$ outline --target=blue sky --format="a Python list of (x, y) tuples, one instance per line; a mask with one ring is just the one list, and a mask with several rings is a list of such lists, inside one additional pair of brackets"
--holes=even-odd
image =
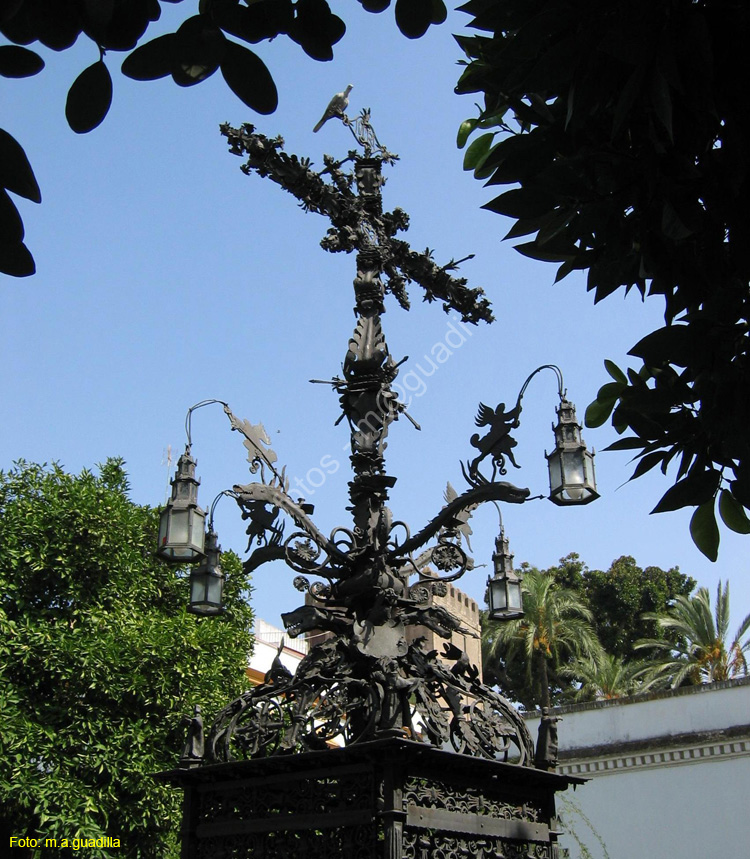
[[(614, 295), (595, 308), (581, 277), (553, 285), (554, 267), (522, 258), (502, 237), (511, 224), (479, 207), (493, 195), (463, 169), (455, 138), (460, 121), (476, 113), (471, 97), (453, 95), (461, 52), (452, 37), (465, 23), (460, 12), (416, 42), (398, 34), (391, 9), (376, 17), (344, 2), (331, 4), (349, 25), (332, 63), (316, 63), (287, 39), (256, 46), (279, 84), (280, 109), (270, 117), (256, 116), (231, 94), (219, 74), (195, 88), (181, 89), (168, 80), (140, 84), (121, 77), (121, 55), (107, 55), (115, 82), (114, 104), (104, 124), (86, 136), (75, 135), (64, 122), (65, 94), (79, 71), (98, 58), (88, 43), (60, 55), (44, 51), (47, 68), (35, 78), (3, 82), (6, 128), (25, 146), (42, 189), (42, 206), (19, 201), (39, 273), (22, 281), (0, 275), (4, 415), (0, 431), (0, 468), (17, 459), (60, 463), (74, 472), (117, 454), (126, 460), (135, 502), (162, 504), (171, 470), (164, 461), (168, 445), (176, 458), (183, 447), (186, 408), (209, 396), (228, 401), (237, 415), (264, 424), (290, 477), (304, 483), (323, 531), (347, 524), (348, 435), (331, 390), (307, 381), (338, 374), (352, 328), (354, 257), (324, 253), (319, 246), (328, 222), (302, 212), (292, 197), (268, 181), (243, 175), (218, 132), (220, 122), (253, 122), (261, 133), (284, 136), (287, 149), (322, 165), (323, 152), (341, 156), (352, 146), (349, 133), (335, 121), (311, 133), (331, 95), (352, 82), (350, 115), (370, 106), (377, 136), (402, 159), (388, 171), (383, 204), (406, 209), (412, 220), (406, 238), (418, 251), (430, 246), (439, 264), (474, 253), (460, 271), (493, 301), (496, 322), (463, 333), (437, 305), (424, 305), (415, 286), (410, 314), (390, 302), (383, 325), (395, 359), (410, 356), (400, 376), (421, 432), (402, 419), (391, 427), (386, 463), (399, 480), (391, 495), (394, 515), (417, 530), (438, 512), (447, 480), (462, 491), (461, 462), (473, 454), (469, 442), (478, 403), (512, 402), (527, 375), (541, 363), (557, 363), (580, 416), (606, 379), (604, 357), (627, 366), (627, 349), (662, 321), (660, 301)], [(618, 556), (630, 553), (641, 565), (678, 566), (714, 592), (718, 579), (731, 579), (734, 626), (750, 608), (746, 540), (724, 530), (718, 563), (712, 564), (694, 548), (687, 530), (690, 513), (647, 515), (669, 484), (657, 474), (623, 486), (632, 470), (626, 454), (599, 453), (595, 462), (602, 499), (582, 509), (561, 509), (544, 500), (504, 509), (505, 527), (517, 559), (545, 568), (574, 550), (593, 568), (605, 569)], [(222, 489), (251, 480), (242, 445), (217, 406), (194, 413), (193, 440), (204, 506)], [(553, 375), (539, 375), (526, 394), (516, 456), (523, 468), (507, 478), (537, 494), (546, 490), (545, 449), (551, 449), (556, 389)], [(273, 623), (300, 601), (285, 567), (273, 564), (256, 572), (253, 602), (259, 615)], [(490, 563), (498, 514), (490, 504), (472, 520), (476, 564)], [(244, 554), (246, 540), (238, 512), (227, 499), (216, 510), (221, 545)], [(167, 8), (153, 34), (174, 30), (190, 4)], [(481, 601), (487, 568), (466, 575), (460, 586)], [(601, 450), (615, 438), (611, 428), (584, 432), (588, 446)], [(451, 353), (436, 371), (424, 359), (441, 342)]]

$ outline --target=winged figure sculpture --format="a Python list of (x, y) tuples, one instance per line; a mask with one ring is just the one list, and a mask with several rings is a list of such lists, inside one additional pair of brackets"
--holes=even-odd
[(518, 443), (510, 435), (511, 430), (519, 426), (519, 418), (521, 410), (520, 404), (509, 411), (505, 411), (505, 403), (500, 403), (495, 410), (481, 402), (474, 422), (479, 427), (489, 427), (485, 435), (475, 433), (470, 440), (471, 445), (480, 451), (479, 455), (469, 463), (469, 473), (475, 475), (479, 464), (488, 456), (492, 459), (493, 464), (502, 474), (506, 474), (505, 459), (509, 459), (516, 469), (520, 467), (515, 460), (512, 450)]

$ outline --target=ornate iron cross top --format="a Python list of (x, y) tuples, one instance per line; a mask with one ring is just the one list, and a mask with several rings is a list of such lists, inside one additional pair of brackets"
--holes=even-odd
[[(384, 213), (382, 199), (383, 163), (393, 163), (397, 158), (380, 145), (370, 123), (369, 111), (363, 111), (356, 123), (340, 116), (366, 150), (364, 155), (353, 151), (342, 162), (325, 155), (325, 169), (315, 173), (309, 160), (284, 153), (282, 138), (268, 139), (247, 125), (238, 130), (222, 125), (232, 153), (247, 156), (243, 171), (271, 178), (299, 199), (304, 209), (326, 215), (332, 224), (321, 244), (329, 252), (356, 252), (355, 307), (357, 322), (343, 361), (343, 375), (329, 381), (339, 396), (342, 412), (350, 427), (353, 478), (349, 484), (353, 529), (338, 528), (334, 538), (323, 544), (306, 528), (311, 540), (284, 554), (299, 572), (316, 572), (332, 582), (325, 599), (352, 615), (355, 623), (371, 622), (368, 615), (374, 612), (376, 628), (387, 614), (390, 620), (404, 614), (407, 587), (400, 581), (421, 570), (410, 555), (437, 534), (449, 531), (463, 504), (475, 504), (480, 500), (498, 499), (522, 502), (529, 493), (506, 484), (487, 481), (474, 486), (469, 498), (456, 499), (419, 534), (412, 537), (402, 522), (395, 527), (386, 500), (396, 479), (386, 473), (384, 453), (390, 424), (403, 414), (409, 417), (392, 388), (399, 366), (389, 352), (381, 323), (386, 293), (392, 293), (404, 309), (409, 307), (405, 284), (413, 280), (425, 290), (427, 300), (442, 299), (445, 310), (456, 310), (467, 323), (493, 319), (482, 289), (470, 289), (463, 278), (454, 277), (455, 260), (440, 268), (427, 253), (417, 253), (395, 235), (408, 228), (408, 215), (399, 208)], [(452, 581), (465, 571), (466, 557), (461, 549), (442, 551), (442, 564)], [(256, 484), (251, 487), (234, 487), (239, 501), (259, 502), (269, 491)], [(395, 603), (386, 610), (383, 606), (384, 592), (401, 593)], [(309, 556), (317, 549), (327, 557), (320, 563)], [(354, 167), (348, 174), (341, 168), (350, 161)]]
[[(317, 173), (309, 160), (284, 153), (282, 138), (268, 139), (249, 126), (221, 128), (232, 153), (247, 158), (241, 170), (272, 179), (299, 200), (304, 210), (325, 215), (332, 223), (321, 244), (327, 251), (356, 253), (355, 302), (356, 324), (344, 358), (342, 375), (327, 381), (338, 394), (342, 415), (350, 426), (352, 478), (349, 487), (352, 527), (337, 527), (327, 536), (312, 522), (312, 506), (290, 496), (288, 481), (262, 425), (239, 420), (223, 402), (232, 427), (244, 436), (252, 472), (262, 479), (231, 490), (247, 521), (252, 551), (245, 565), (249, 572), (269, 560), (282, 559), (297, 575), (294, 586), (307, 594), (306, 604), (281, 617), (291, 636), (318, 629), (334, 635), (311, 651), (293, 677), (278, 664), (262, 685), (229, 705), (213, 724), (206, 753), (209, 761), (323, 747), (330, 742), (352, 742), (384, 735), (406, 736), (439, 746), (451, 742), (457, 751), (530, 763), (534, 752), (523, 722), (508, 702), (483, 684), (465, 654), (448, 644), (443, 659), (423, 650), (423, 638), (409, 643), (404, 628), (422, 624), (447, 640), (462, 628), (459, 620), (433, 600), (473, 565), (461, 543), (471, 511), (485, 501), (524, 503), (531, 493), (502, 480), (507, 457), (514, 464), (510, 431), (518, 425), (523, 390), (512, 410), (481, 405), (476, 424), (488, 429), (470, 440), (479, 453), (462, 467), (470, 487), (460, 495), (449, 487), (444, 508), (413, 536), (404, 522), (395, 522), (386, 501), (396, 478), (386, 473), (384, 452), (390, 424), (402, 415), (412, 420), (391, 386), (400, 367), (389, 352), (381, 322), (388, 292), (408, 310), (407, 283), (418, 283), (428, 301), (438, 300), (470, 324), (493, 319), (484, 293), (453, 275), (457, 261), (439, 267), (428, 252), (418, 253), (396, 235), (408, 228), (408, 216), (402, 210), (382, 211), (383, 165), (397, 160), (378, 141), (365, 110), (355, 122), (340, 114), (365, 152), (350, 151), (343, 161), (324, 156), (324, 169)], [(195, 518), (204, 515), (197, 506), (194, 467), (189, 444), (173, 485), (173, 499), (163, 515), (162, 554), (175, 553), (168, 525), (180, 504)], [(211, 587), (218, 583), (210, 561), (197, 569)], [(282, 512), (294, 522), (294, 531), (286, 536)], [(207, 596), (201, 604), (211, 614), (216, 602)], [(490, 477), (479, 468), (488, 458), (493, 464)], [(209, 525), (210, 548), (217, 551), (215, 535)], [(210, 556), (201, 544), (196, 554)]]
[[(316, 173), (309, 159), (287, 154), (283, 149), (283, 137), (269, 138), (257, 133), (252, 125), (244, 124), (239, 130), (224, 124), (220, 131), (228, 139), (230, 152), (247, 158), (241, 169), (247, 174), (256, 173), (277, 183), (299, 200), (304, 210), (325, 215), (333, 224), (320, 245), (329, 252), (371, 252), (374, 262), (379, 268), (384, 292), (393, 294), (404, 309), (410, 308), (405, 286), (413, 281), (423, 288), (426, 301), (442, 300), (445, 311), (456, 310), (466, 322), (493, 321), (490, 306), (482, 289), (468, 287), (466, 279), (454, 277), (451, 273), (459, 264), (454, 259), (439, 267), (428, 252), (416, 252), (405, 242), (396, 238), (397, 233), (408, 230), (409, 218), (403, 210), (396, 208), (391, 212), (383, 212), (381, 190), (384, 183), (382, 164), (396, 161), (396, 156), (385, 151), (367, 156), (350, 150), (346, 158), (338, 160), (328, 155), (323, 156), (325, 168)], [(347, 173), (342, 169), (350, 161), (354, 169)], [(369, 261), (363, 271), (371, 270)]]

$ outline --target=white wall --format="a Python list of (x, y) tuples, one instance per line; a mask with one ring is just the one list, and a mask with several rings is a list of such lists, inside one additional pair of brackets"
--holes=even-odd
[(563, 720), (558, 725), (561, 747), (568, 750), (614, 742), (621, 743), (697, 731), (717, 730), (750, 723), (750, 684), (732, 685), (728, 684), (709, 684), (674, 693), (615, 700), (577, 707), (559, 709)]
[[(742, 758), (702, 762), (671, 767), (625, 771), (595, 776), (592, 781), (558, 800), (558, 810), (568, 831), (561, 839), (562, 846), (570, 848), (571, 859), (581, 859), (584, 855), (569, 832), (572, 828), (596, 859), (649, 859), (654, 856), (681, 859), (707, 859), (714, 856), (744, 859), (750, 855), (750, 844), (745, 826), (749, 808), (750, 754)], [(568, 799), (579, 806), (593, 827), (594, 832), (574, 807), (567, 806), (567, 795), (572, 794)], [(597, 832), (604, 844), (604, 849), (597, 839)]]
[[(750, 843), (744, 825), (750, 811), (750, 678), (681, 691), (560, 709), (559, 737), (561, 760), (558, 772), (591, 778), (587, 784), (558, 798), (558, 809), (568, 831), (560, 843), (570, 849), (571, 859), (582, 859), (587, 855), (576, 842), (576, 835), (595, 859), (647, 859), (652, 856), (679, 859), (704, 859), (711, 856), (750, 857)], [(527, 718), (533, 737), (538, 729), (538, 717)]]

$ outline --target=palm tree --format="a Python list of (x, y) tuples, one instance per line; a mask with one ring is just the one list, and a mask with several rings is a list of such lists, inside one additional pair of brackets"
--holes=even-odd
[(527, 679), (532, 686), (534, 702), (542, 707), (551, 707), (550, 690), (550, 673), (564, 656), (588, 656), (597, 660), (602, 654), (601, 646), (591, 625), (593, 614), (576, 592), (556, 586), (554, 576), (532, 569), (525, 573), (522, 586), (524, 617), (516, 620), (501, 622), (488, 621), (483, 625), (482, 636), (483, 662), (489, 675), (500, 676), (503, 672), (496, 667), (502, 662), (509, 663), (523, 661)]
[(719, 580), (717, 591), (715, 611), (712, 611), (709, 593), (706, 588), (700, 588), (694, 597), (679, 596), (666, 614), (646, 614), (645, 618), (658, 621), (659, 627), (676, 632), (677, 642), (663, 639), (642, 639), (635, 644), (636, 649), (650, 649), (655, 653), (656, 663), (651, 672), (651, 677), (675, 689), (686, 681), (695, 684), (721, 681), (749, 673), (745, 654), (750, 648), (750, 640), (747, 636), (750, 629), (750, 613), (745, 617), (731, 642), (727, 644), (729, 624), (729, 581), (723, 589)]
[(646, 691), (653, 685), (654, 680), (644, 680), (644, 675), (649, 671), (649, 663), (642, 661), (630, 661), (613, 654), (603, 653), (597, 659), (589, 656), (578, 659), (570, 665), (563, 668), (560, 672), (563, 676), (570, 677), (580, 681), (581, 685), (575, 692), (573, 696), (575, 700), (596, 701), (620, 698)]

